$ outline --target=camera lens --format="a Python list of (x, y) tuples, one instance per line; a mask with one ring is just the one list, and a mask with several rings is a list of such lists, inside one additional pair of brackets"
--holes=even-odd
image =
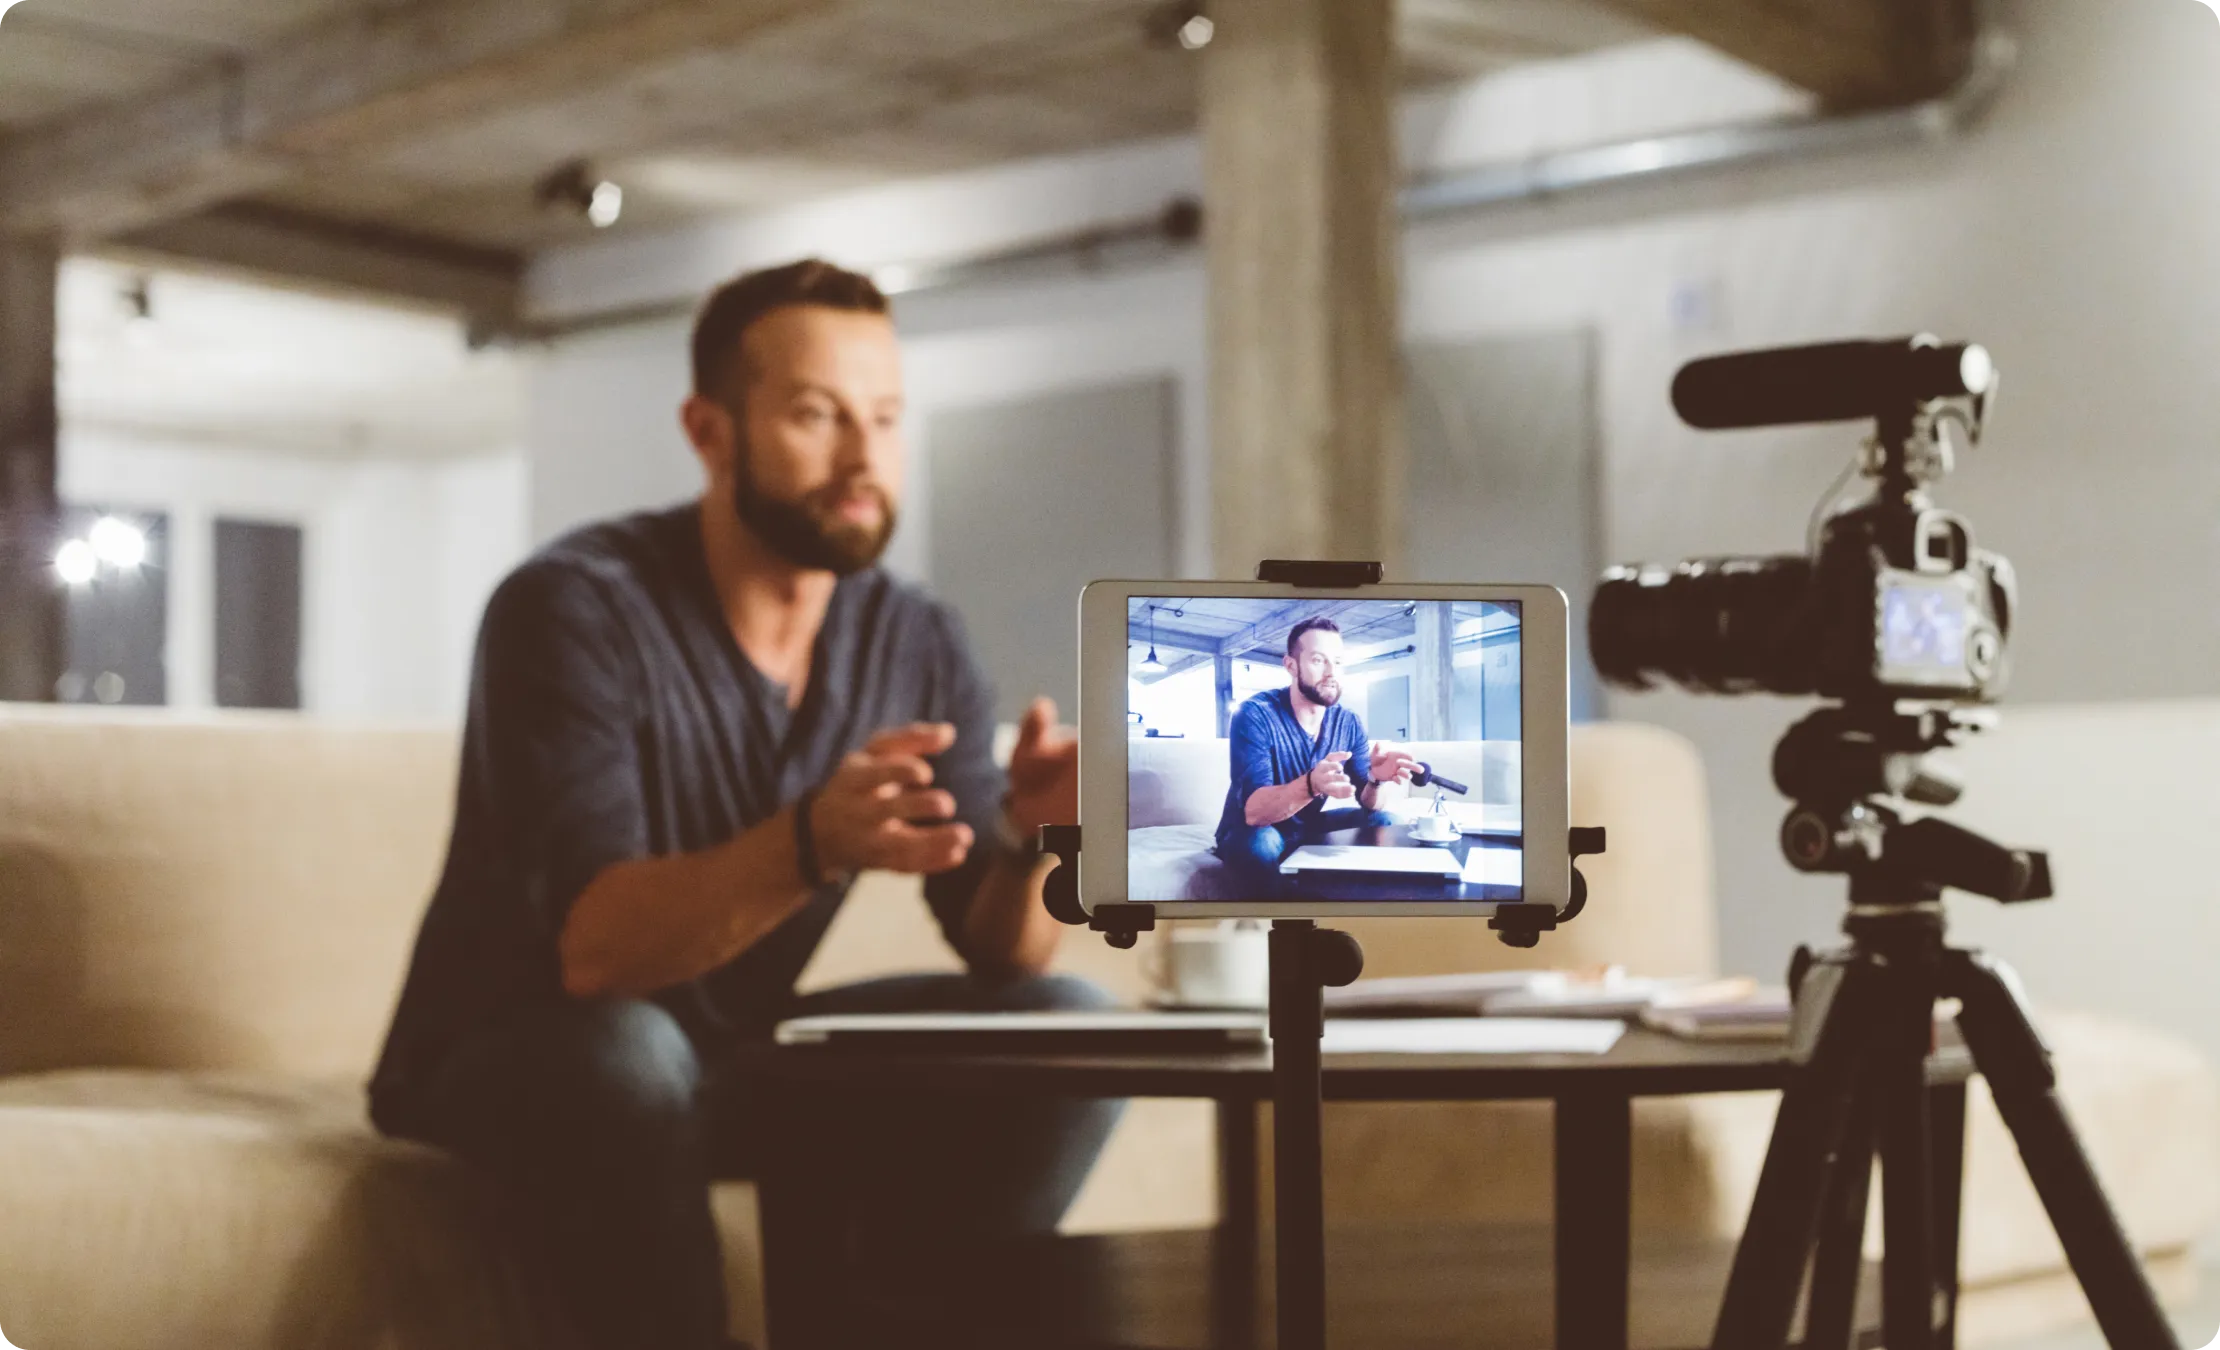
[(1807, 609), (1813, 574), (1811, 561), (1801, 556), (1691, 559), (1669, 568), (1652, 565), (1619, 566), (1607, 571), (1592, 600), (1589, 623), (1590, 648), (1599, 673), (1609, 684), (1645, 690), (1669, 682), (1694, 691), (1728, 693), (1766, 691), (1784, 694), (1810, 693), (1816, 682), (1818, 648), (1799, 619)]

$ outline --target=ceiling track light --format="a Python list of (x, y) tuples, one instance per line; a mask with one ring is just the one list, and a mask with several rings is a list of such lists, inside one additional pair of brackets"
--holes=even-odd
[(153, 321), (154, 309), (151, 277), (144, 273), (137, 273), (120, 290), (119, 299), (126, 322), (134, 324), (143, 324)]
[(1169, 668), (1158, 658), (1153, 632), (1153, 625), (1156, 606), (1152, 605), (1148, 607), (1149, 619), (1149, 634), (1150, 644), (1146, 658), (1138, 667), (1139, 672), (1152, 675), (1163, 674)]
[(587, 160), (577, 159), (562, 164), (541, 178), (533, 187), (533, 201), (540, 210), (580, 216), (596, 229), (609, 229), (621, 219), (625, 203), (624, 190), (619, 184), (598, 174)]
[(1208, 46), (1215, 37), (1215, 24), (1199, 0), (1168, 0), (1148, 13), (1143, 22), (1144, 37), (1151, 46), (1167, 50), (1176, 49), (1195, 53)]

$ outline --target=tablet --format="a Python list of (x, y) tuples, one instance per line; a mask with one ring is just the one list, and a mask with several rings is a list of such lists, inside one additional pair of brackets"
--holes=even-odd
[(1504, 902), (1568, 904), (1567, 606), (1554, 586), (1384, 584), (1355, 589), (1318, 589), (1259, 583), (1097, 581), (1081, 596), (1080, 812), (1086, 846), (1080, 857), (1081, 904), (1149, 903), (1165, 918), (1490, 914)]

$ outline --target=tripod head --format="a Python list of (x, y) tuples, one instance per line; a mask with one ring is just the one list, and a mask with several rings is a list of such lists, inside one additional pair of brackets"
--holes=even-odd
[(1948, 807), (1962, 795), (1963, 782), (1940, 752), (1996, 722), (1992, 709), (1942, 704), (1871, 703), (1823, 706), (1792, 726), (1776, 745), (1772, 767), (1776, 786), (1795, 803), (1780, 827), (1780, 843), (1787, 860), (1800, 871), (1849, 875), (1852, 904), (1901, 906), (1936, 900), (1950, 886), (2011, 904), (2052, 896), (2047, 856), (2039, 851), (2009, 848), (1933, 815), (1907, 820), (1899, 803)]

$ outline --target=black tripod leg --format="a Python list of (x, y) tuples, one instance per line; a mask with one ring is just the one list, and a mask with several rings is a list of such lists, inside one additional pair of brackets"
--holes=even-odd
[(1713, 1350), (1780, 1350), (1787, 1342), (1807, 1263), (1813, 1250), (1831, 1168), (1841, 1152), (1874, 1017), (1880, 1012), (1886, 974), (1868, 962), (1826, 962), (1811, 969), (1798, 991), (1795, 1045), (1810, 1048), (1783, 1095), (1747, 1225), (1740, 1239), (1712, 1342)]
[(1314, 966), (1316, 931), (1310, 921), (1276, 921), (1270, 935), (1270, 1010), (1275, 1101), (1274, 1132), (1276, 1335), (1282, 1350), (1325, 1350), (1325, 1324), (1321, 1096), (1322, 991)]
[(1963, 1081), (1934, 1085), (1929, 1091), (1932, 1152), (1935, 1179), (1933, 1220), (1938, 1291), (1946, 1302), (1934, 1336), (1934, 1350), (1957, 1350), (1956, 1318), (1958, 1305), (1966, 1106), (1967, 1088)]
[(1840, 1149), (1831, 1166), (1814, 1266), (1803, 1350), (1852, 1350), (1855, 1327), (1856, 1302), (1869, 1200), (1874, 1147), (1872, 1117), (1862, 1101), (1853, 1111)]
[(1354, 938), (1336, 930), (1319, 930), (1308, 920), (1276, 920), (1270, 934), (1270, 1023), (1274, 1086), (1274, 1136), (1276, 1335), (1280, 1350), (1325, 1350), (1326, 1312), (1322, 1161), (1322, 1078), (1323, 987), (1347, 985), (1362, 973), (1362, 950)]
[(1961, 1025), (1976, 1064), (1987, 1080), (2002, 1119), (2016, 1139), (2027, 1170), (2109, 1345), (2116, 1350), (2149, 1350), (2180, 1345), (2057, 1096), (2050, 1057), (2026, 1009), (2001, 967), (1977, 953), (1952, 951), (1946, 959), (1945, 991), (1962, 999)]
[(1930, 1126), (1925, 1071), (1932, 1038), (1934, 986), (1915, 969), (1892, 972), (1897, 994), (1882, 1030), (1889, 1043), (1868, 1069), (1880, 1107), (1879, 1140), (1883, 1193), (1883, 1343), (1893, 1350), (1931, 1350), (1938, 1318), (1932, 1214), (1933, 1180)]

